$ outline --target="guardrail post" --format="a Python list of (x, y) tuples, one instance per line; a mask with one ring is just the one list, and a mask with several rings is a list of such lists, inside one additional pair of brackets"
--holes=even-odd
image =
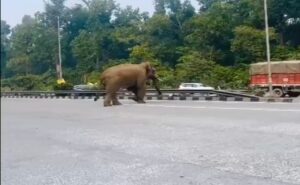
[(210, 97), (205, 97), (205, 100), (208, 100), (210, 101), (214, 98)]
[(243, 101), (243, 98), (241, 97), (235, 97), (234, 101)]
[(227, 101), (227, 97), (223, 96), (220, 96), (219, 99), (221, 101)]
[(250, 101), (253, 102), (258, 102), (259, 100), (259, 98), (250, 98)]
[(192, 100), (200, 100), (200, 98), (198, 97), (194, 97), (193, 95)]

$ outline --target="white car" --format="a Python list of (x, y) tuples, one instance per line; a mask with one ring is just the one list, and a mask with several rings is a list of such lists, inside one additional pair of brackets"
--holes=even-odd
[(96, 90), (97, 87), (96, 84), (89, 83), (87, 84), (74, 85), (73, 87), (73, 90), (79, 91), (92, 90)]
[(209, 86), (205, 86), (201, 83), (181, 83), (178, 89), (181, 90), (214, 90), (214, 88)]

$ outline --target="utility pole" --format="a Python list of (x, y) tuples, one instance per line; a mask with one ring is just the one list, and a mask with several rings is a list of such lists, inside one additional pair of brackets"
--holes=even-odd
[(62, 76), (62, 64), (61, 51), (61, 47), (60, 38), (61, 40), (60, 33), (60, 22), (59, 17), (58, 15), (57, 23), (58, 39), (58, 49), (59, 63), (57, 68), (59, 75), (58, 73), (59, 80), (63, 79)]
[(268, 0), (264, 0), (264, 7), (265, 19), (265, 23), (266, 39), (267, 56), (268, 70), (268, 83), (269, 91), (269, 95), (272, 95), (273, 94), (272, 85), (271, 67), (270, 58), (270, 48), (269, 37), (269, 33), (268, 18), (267, 1)]

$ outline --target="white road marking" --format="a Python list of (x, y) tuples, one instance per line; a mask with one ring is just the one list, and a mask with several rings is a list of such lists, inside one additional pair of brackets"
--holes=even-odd
[[(204, 103), (225, 104), (223, 103), (228, 104), (277, 104), (275, 105), (280, 104), (300, 104), (300, 102), (272, 102), (260, 101), (256, 102), (246, 101), (213, 101), (197, 100), (146, 100), (146, 102), (164, 102), (162, 103), (169, 102), (191, 102), (196, 104), (197, 103)], [(122, 101), (124, 101), (123, 99)]]
[(192, 109), (211, 109), (228, 110), (237, 110), (254, 111), (266, 111), (273, 112), (271, 111), (280, 112), (300, 112), (300, 109), (288, 109), (270, 108), (253, 108), (235, 107), (227, 107), (209, 106), (185, 106), (167, 105), (159, 105), (141, 104), (130, 104), (132, 107), (132, 105), (137, 106), (157, 107), (167, 108), (171, 108)]

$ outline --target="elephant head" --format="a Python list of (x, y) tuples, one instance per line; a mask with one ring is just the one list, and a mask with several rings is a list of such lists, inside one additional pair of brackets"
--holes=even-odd
[[(139, 65), (141, 65), (146, 69), (147, 83), (147, 85), (150, 79), (152, 82), (152, 84), (155, 88), (159, 95), (163, 94), (162, 93), (160, 90), (158, 82), (159, 82), (159, 80), (156, 75), (156, 71), (154, 67), (149, 63), (151, 62), (144, 62)], [(132, 87), (128, 87), (127, 90), (133, 92), (135, 95), (136, 96), (132, 99), (136, 101), (140, 100), (139, 99), (137, 96), (137, 90), (138, 90), (137, 86), (130, 86)]]

